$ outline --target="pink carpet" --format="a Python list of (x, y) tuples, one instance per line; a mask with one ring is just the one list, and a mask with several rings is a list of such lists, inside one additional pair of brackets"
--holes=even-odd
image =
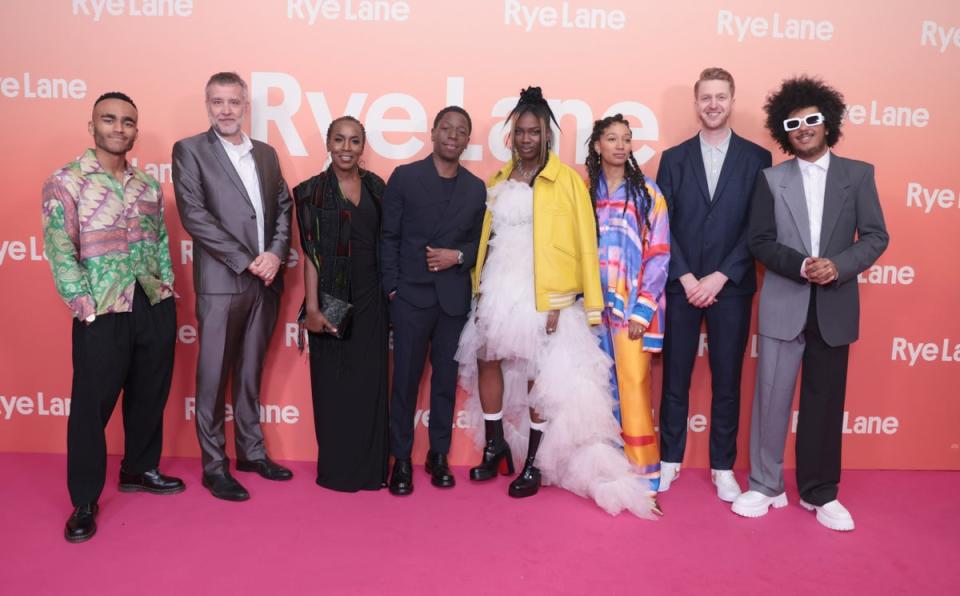
[(188, 490), (175, 496), (118, 493), (115, 482), (120, 459), (111, 457), (95, 538), (76, 546), (63, 541), (62, 528), (70, 510), (65, 484), (65, 457), (57, 455), (0, 454), (0, 594), (560, 594), (956, 594), (960, 577), (960, 473), (844, 471), (841, 498), (855, 516), (858, 530), (845, 534), (828, 531), (797, 505), (795, 486), (788, 486), (790, 506), (757, 520), (740, 519), (714, 497), (706, 470), (685, 470), (679, 482), (661, 498), (667, 516), (658, 521), (609, 516), (587, 501), (559, 489), (547, 488), (534, 498), (518, 501), (506, 497), (507, 479), (471, 486), (462, 467), (455, 470), (459, 485), (448, 492), (433, 488), (419, 466), (413, 496), (399, 499), (386, 492), (341, 494), (316, 487), (310, 463), (293, 462), (294, 480), (276, 484), (247, 473), (236, 473), (253, 497), (243, 504), (215, 500), (201, 487), (197, 460), (164, 459), (162, 470), (185, 478)]

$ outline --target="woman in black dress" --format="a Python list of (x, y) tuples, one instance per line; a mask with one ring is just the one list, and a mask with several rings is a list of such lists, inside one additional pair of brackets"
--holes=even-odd
[[(309, 333), (310, 371), (318, 457), (317, 484), (339, 491), (377, 490), (386, 484), (388, 459), (387, 328), (386, 299), (381, 288), (378, 253), (381, 221), (381, 203), (384, 181), (358, 165), (366, 141), (362, 124), (351, 116), (335, 119), (328, 128), (326, 142), (332, 164), (324, 171), (294, 188), (302, 246), (305, 256), (305, 298), (300, 318)], [(325, 296), (352, 303), (352, 318), (339, 330), (322, 313)]]

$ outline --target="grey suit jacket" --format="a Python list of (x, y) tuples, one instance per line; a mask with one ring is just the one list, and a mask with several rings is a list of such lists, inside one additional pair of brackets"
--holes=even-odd
[[(847, 345), (857, 340), (859, 331), (859, 299), (857, 275), (871, 266), (886, 248), (889, 240), (876, 187), (873, 165), (867, 163), (831, 155), (826, 182), (819, 256), (831, 259), (837, 267), (839, 279), (821, 287), (817, 302), (817, 315), (821, 334), (827, 344), (833, 346)], [(763, 171), (757, 182), (752, 202), (749, 229), (749, 249), (766, 268), (760, 299), (759, 314), (759, 334), (786, 341), (796, 338), (804, 329), (812, 286), (801, 274), (802, 261), (811, 255), (809, 221), (799, 164), (795, 158)]]
[[(193, 239), (193, 271), (196, 293), (229, 294), (240, 293), (257, 278), (246, 269), (258, 254), (258, 233), (253, 205), (240, 178), (215, 132), (211, 130), (179, 141), (174, 145), (172, 171), (177, 206), (183, 226)], [(284, 263), (287, 257), (290, 243), (292, 201), (287, 186), (282, 176), (276, 151), (267, 144), (252, 140), (263, 205), (265, 250), (276, 255)], [(285, 267), (281, 266), (271, 288), (281, 292)]]

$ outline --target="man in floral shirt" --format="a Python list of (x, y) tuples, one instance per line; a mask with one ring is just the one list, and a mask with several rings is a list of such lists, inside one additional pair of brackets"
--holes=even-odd
[(163, 216), (163, 196), (157, 180), (127, 163), (126, 155), (136, 141), (138, 111), (127, 95), (112, 91), (97, 98), (88, 128), (96, 146), (54, 173), (44, 184), (42, 196), (44, 251), (52, 269), (56, 289), (74, 315), (72, 332), (73, 376), (67, 442), (67, 482), (74, 510), (65, 527), (65, 538), (71, 542), (84, 542), (96, 533), (97, 502), (104, 486), (106, 470), (106, 444), (104, 432), (121, 390), (124, 394), (123, 415), (125, 446), (120, 475), (119, 490), (169, 494), (183, 491), (183, 481), (160, 474), (157, 468), (162, 447), (162, 420), (172, 375), (176, 329), (172, 268)]

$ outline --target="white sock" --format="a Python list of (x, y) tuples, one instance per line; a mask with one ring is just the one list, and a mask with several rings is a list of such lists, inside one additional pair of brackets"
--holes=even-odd
[(547, 425), (547, 421), (537, 422), (531, 420), (530, 425), (531, 430), (535, 430), (543, 432)]
[(503, 411), (501, 410), (493, 413), (489, 413), (483, 412), (483, 419), (487, 421), (495, 421), (503, 419)]

